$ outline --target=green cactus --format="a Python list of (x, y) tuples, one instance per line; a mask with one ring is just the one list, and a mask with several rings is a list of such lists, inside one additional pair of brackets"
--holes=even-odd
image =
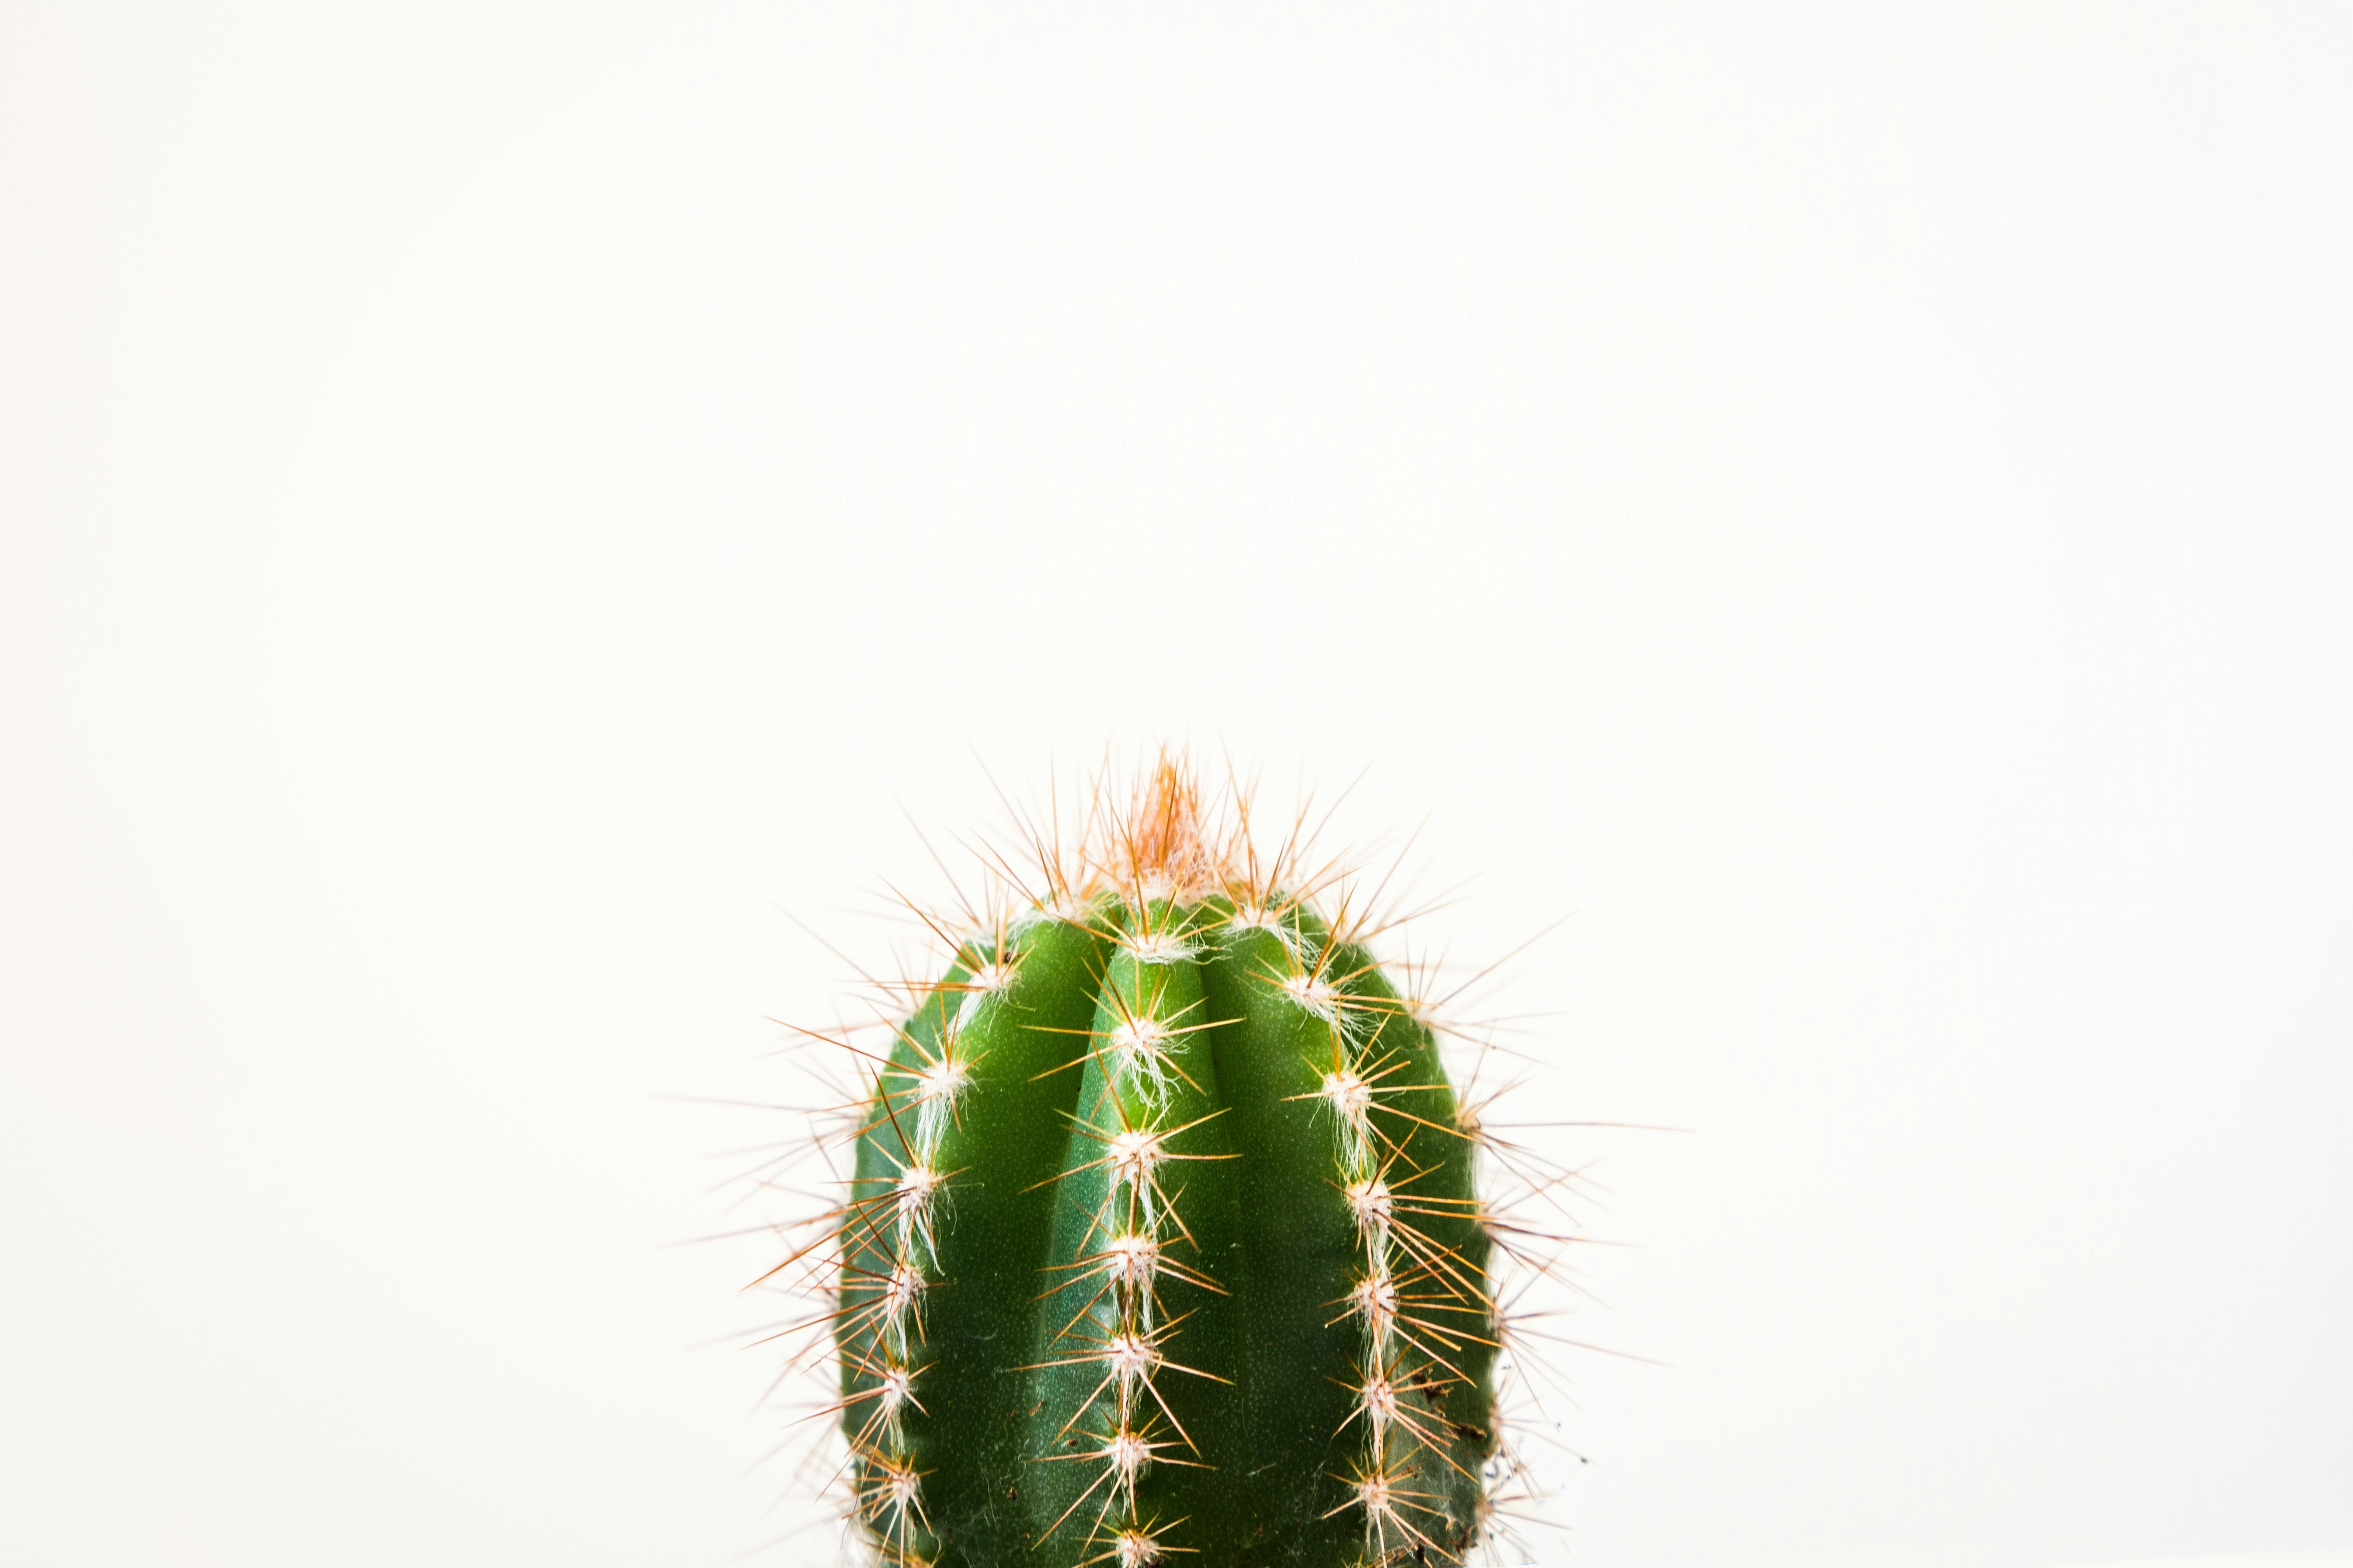
[(1074, 866), (1049, 847), (1018, 912), (952, 939), (953, 961), (867, 1062), (850, 1193), (830, 1225), (839, 1418), (860, 1527), (885, 1563), (977, 1568), (1458, 1563), (1483, 1532), (1500, 1445), (1493, 1385), (1499, 1332), (1489, 1274), (1492, 1225), (1476, 1188), (1477, 1131), (1441, 1068), (1433, 1029), (1365, 950), (1363, 922), (1311, 907), (1319, 881), (1283, 853), (1261, 864), (1246, 830), (1208, 834), (1190, 775), (1165, 759), (1130, 808), (1103, 813)]

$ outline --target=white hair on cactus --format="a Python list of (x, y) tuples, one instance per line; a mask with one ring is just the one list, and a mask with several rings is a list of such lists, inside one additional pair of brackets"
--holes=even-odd
[(881, 1298), (881, 1317), (884, 1341), (902, 1355), (907, 1352), (909, 1321), (915, 1317), (926, 1282), (920, 1272), (903, 1261), (894, 1266), (885, 1279)]
[(1145, 1015), (1124, 1018), (1109, 1031), (1107, 1042), (1113, 1056), (1117, 1074), (1130, 1083), (1155, 1112), (1165, 1110), (1173, 1089), (1174, 1067), (1169, 1049), (1174, 1031), (1159, 1020)]
[(1148, 1234), (1127, 1234), (1110, 1238), (1101, 1256), (1101, 1269), (1113, 1288), (1126, 1331), (1150, 1332), (1155, 1326), (1157, 1311), (1156, 1281), (1165, 1263), (1159, 1238)]
[(1377, 1176), (1349, 1184), (1345, 1191), (1357, 1228), (1375, 1243), (1385, 1243), (1388, 1230), (1395, 1212), (1395, 1194), (1383, 1180)]
[(1301, 934), (1282, 917), (1281, 913), (1261, 902), (1253, 900), (1238, 906), (1228, 922), (1229, 929), (1238, 931), (1263, 931), (1277, 938), (1288, 951), (1296, 952)]
[(971, 1065), (953, 1045), (915, 1075), (918, 1109), (916, 1143), (926, 1160), (936, 1154), (941, 1136), (954, 1114), (956, 1102), (970, 1086)]
[(1344, 1158), (1350, 1173), (1365, 1170), (1370, 1163), (1371, 1126), (1369, 1119), (1374, 1099), (1372, 1085), (1353, 1068), (1344, 1066), (1325, 1073), (1318, 1093), (1340, 1119)]
[(1144, 1335), (1122, 1331), (1112, 1335), (1105, 1342), (1103, 1358), (1111, 1377), (1116, 1381), (1123, 1412), (1128, 1407), (1134, 1385), (1140, 1381), (1147, 1381), (1163, 1359), (1155, 1344)]
[(1146, 906), (1171, 901), (1184, 890), (1173, 870), (1166, 868), (1155, 868), (1145, 872), (1136, 881), (1136, 889), (1140, 902)]
[(1383, 1259), (1373, 1273), (1359, 1280), (1352, 1289), (1348, 1298), (1352, 1312), (1364, 1318), (1376, 1346), (1385, 1347), (1397, 1323), (1400, 1294)]
[(1162, 1261), (1160, 1241), (1149, 1234), (1129, 1234), (1112, 1237), (1105, 1245), (1102, 1255), (1103, 1273), (1124, 1291), (1149, 1296)]
[(885, 1542), (894, 1542), (893, 1555), (905, 1560), (915, 1524), (924, 1522), (920, 1474), (902, 1458), (871, 1453), (864, 1456), (868, 1470), (859, 1484), (861, 1506), (874, 1515)]
[(1134, 1429), (1123, 1424), (1107, 1437), (1097, 1457), (1109, 1462), (1114, 1488), (1127, 1492), (1126, 1506), (1131, 1513), (1134, 1509), (1134, 1489), (1140, 1475), (1149, 1462), (1153, 1449), (1160, 1446), (1150, 1442)]
[[(1352, 1506), (1364, 1510), (1366, 1535), (1376, 1549), (1377, 1562), (1390, 1562), (1392, 1550), (1404, 1554), (1407, 1544), (1430, 1550), (1436, 1544), (1404, 1517), (1408, 1507), (1423, 1513), (1440, 1513), (1428, 1506), (1430, 1496), (1408, 1489), (1413, 1471), (1391, 1469), (1386, 1462), (1379, 1462), (1353, 1480), (1351, 1501), (1341, 1505), (1341, 1510)], [(1393, 1550), (1389, 1539), (1393, 1532), (1403, 1539)]]
[(976, 967), (959, 984), (961, 996), (951, 1027), (952, 1034), (959, 1034), (979, 1016), (984, 1005), (998, 997), (1010, 984), (1014, 975), (1014, 966), (992, 962)]
[(1156, 1540), (1140, 1531), (1124, 1530), (1115, 1534), (1113, 1546), (1116, 1568), (1150, 1568), (1163, 1561), (1163, 1548)]
[(1278, 983), (1279, 988), (1297, 1005), (1318, 1016), (1329, 1020), (1336, 1020), (1338, 1010), (1337, 994), (1328, 981), (1318, 973), (1304, 973), (1284, 976)]
[(903, 1364), (886, 1363), (879, 1386), (878, 1399), (880, 1417), (890, 1441), (895, 1446), (902, 1445), (902, 1415), (904, 1408), (913, 1402), (913, 1374)]
[(902, 1258), (913, 1258), (914, 1245), (920, 1241), (923, 1253), (934, 1256), (932, 1211), (934, 1197), (945, 1176), (918, 1160), (903, 1166), (893, 1190), (898, 1250)]
[(1398, 1423), (1400, 1415), (1396, 1386), (1385, 1373), (1377, 1371), (1364, 1380), (1358, 1390), (1360, 1412), (1365, 1415), (1371, 1427), (1371, 1446), (1376, 1453), (1384, 1447), (1388, 1428)]
[(1140, 1222), (1148, 1227), (1157, 1224), (1156, 1172), (1167, 1156), (1162, 1147), (1163, 1133), (1131, 1129), (1113, 1135), (1109, 1142), (1106, 1160), (1114, 1197), (1122, 1186), (1130, 1192)]
[(1195, 957), (1199, 950), (1177, 933), (1167, 930), (1153, 930), (1129, 935), (1122, 939), (1122, 948), (1139, 963), (1166, 964), (1182, 962)]

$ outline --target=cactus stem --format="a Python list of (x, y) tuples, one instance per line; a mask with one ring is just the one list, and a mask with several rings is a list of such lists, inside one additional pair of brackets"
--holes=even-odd
[(1449, 1016), (1465, 988), (1433, 985), (1424, 964), (1381, 965), (1366, 945), (1398, 924), (1389, 872), (1366, 895), (1354, 867), (1316, 847), (1329, 805), (1279, 822), (1271, 855), (1250, 839), (1251, 790), (1232, 779), (1212, 821), (1188, 767), (1166, 753), (1131, 795), (1103, 776), (1032, 819), (1008, 805), (1031, 859), (983, 844), (985, 899), (915, 914), (947, 960), (932, 980), (883, 986), (888, 1013), (830, 1037), (868, 1091), (836, 1113), (855, 1158), (846, 1199), (809, 1222), (822, 1233), (755, 1283), (794, 1268), (831, 1296), (831, 1428), (850, 1450), (843, 1475), (867, 1548), (890, 1568), (1167, 1568), (1171, 1563), (1462, 1564), (1474, 1541), (1504, 1539), (1497, 1510), (1523, 1475), (1498, 1405), (1500, 1378), (1535, 1397), (1513, 1352), (1537, 1326), (1498, 1307), (1495, 1266), (1548, 1268), (1567, 1242), (1482, 1200), (1482, 1174), (1505, 1176), (1514, 1204), (1576, 1179), (1501, 1136), (1468, 1082), (1458, 1096), (1446, 1060), (1462, 1039), (1485, 1061), (1493, 1026)]

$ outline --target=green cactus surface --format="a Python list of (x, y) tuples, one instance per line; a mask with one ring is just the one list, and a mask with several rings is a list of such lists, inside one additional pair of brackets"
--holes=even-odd
[(1130, 805), (1103, 816), (1079, 866), (1047, 859), (1044, 883), (983, 931), (948, 934), (954, 960), (870, 1052), (849, 1197), (832, 1221), (839, 1419), (860, 1530), (885, 1563), (978, 1568), (1168, 1563), (1225, 1568), (1460, 1562), (1483, 1531), (1498, 1443), (1493, 1387), (1499, 1337), (1489, 1273), (1493, 1227), (1475, 1184), (1478, 1142), (1419, 1009), (1366, 952), (1364, 921), (1313, 907), (1316, 878), (1281, 855), (1262, 865), (1242, 835), (1211, 841), (1188, 776), (1166, 761)]

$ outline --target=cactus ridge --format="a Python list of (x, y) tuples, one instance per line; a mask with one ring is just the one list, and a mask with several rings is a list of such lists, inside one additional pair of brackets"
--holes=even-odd
[(1099, 786), (1074, 845), (1033, 832), (1029, 876), (994, 856), (1012, 896), (994, 917), (926, 918), (951, 958), (881, 1020), (888, 1044), (830, 1037), (859, 1066), (846, 1198), (780, 1269), (800, 1265), (827, 1293), (836, 1416), (855, 1532), (881, 1563), (983, 1568), (1456, 1563), (1498, 1531), (1500, 1491), (1520, 1473), (1497, 1413), (1498, 1359), (1509, 1328), (1496, 1304), (1493, 1268), (1535, 1258), (1535, 1231), (1502, 1224), (1480, 1199), (1480, 1157), (1499, 1148), (1448, 1078), (1430, 1005), (1397, 987), (1366, 946), (1389, 922), (1318, 903), (1343, 878), (1338, 862), (1311, 864), (1301, 823), (1270, 858), (1252, 844), (1244, 791), (1221, 826), (1208, 825), (1190, 770), (1166, 755), (1124, 802)]

